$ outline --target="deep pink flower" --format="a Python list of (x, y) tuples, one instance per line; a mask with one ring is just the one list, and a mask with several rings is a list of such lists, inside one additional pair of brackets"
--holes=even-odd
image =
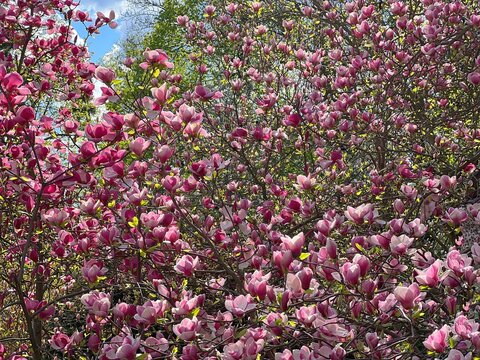
[(3, 79), (2, 78), (1, 84), (5, 91), (10, 92), (15, 89), (19, 87), (23, 83), (23, 79), (21, 75), (16, 72), (15, 72), (7, 74)]
[(71, 344), (71, 340), (69, 336), (65, 334), (60, 332), (56, 332), (49, 341), (50, 344), (52, 348), (59, 351), (63, 351), (67, 349), (70, 345)]
[(35, 111), (32, 107), (28, 106), (22, 106), (17, 110), (16, 115), (16, 120), (17, 120), (19, 124), (25, 125), (34, 120), (35, 118)]

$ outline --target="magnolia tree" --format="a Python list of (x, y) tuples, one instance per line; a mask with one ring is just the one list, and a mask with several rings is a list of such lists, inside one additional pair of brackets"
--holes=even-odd
[[(148, 49), (137, 58), (125, 58), (121, 78), (109, 69), (90, 62), (87, 48), (75, 36), (70, 24), (81, 21), (92, 35), (105, 25), (115, 27), (114, 14), (91, 17), (71, 0), (0, 0), (0, 253), (0, 359), (279, 359), (472, 359), (480, 354), (479, 285), (480, 246), (476, 243), (480, 220), (480, 203), (476, 202), (478, 188), (480, 69), (480, 10), (471, 2), (412, 1), (408, 2), (277, 1), (225, 3), (215, 0), (205, 7), (204, 22), (195, 22), (180, 14), (177, 20), (186, 37), (179, 46), (190, 53), (182, 65), (191, 71), (197, 85), (186, 89), (167, 54), (159, 49)], [(94, 96), (95, 83), (99, 83), (101, 94)]]

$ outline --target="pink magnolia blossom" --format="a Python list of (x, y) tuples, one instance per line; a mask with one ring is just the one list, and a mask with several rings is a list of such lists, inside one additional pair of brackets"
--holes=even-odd
[(358, 284), (360, 279), (361, 273), (361, 269), (360, 265), (351, 263), (349, 262), (344, 263), (341, 268), (341, 273), (343, 278), (347, 284), (352, 285), (354, 286)]
[(12, 72), (3, 77), (1, 81), (1, 85), (5, 91), (9, 92), (12, 91), (17, 88), (23, 83), (23, 79), (21, 75), (16, 72)]
[(394, 234), (391, 239), (390, 244), (390, 248), (392, 252), (392, 254), (397, 255), (405, 255), (407, 251), (412, 244), (414, 240), (414, 239), (409, 237), (405, 235), (395, 236)]
[(191, 318), (193, 319), (185, 318), (178, 324), (173, 326), (173, 332), (181, 339), (185, 341), (191, 341), (195, 339), (198, 326), (199, 326), (198, 321), (196, 317)]
[(99, 66), (95, 71), (95, 75), (98, 79), (106, 84), (110, 84), (116, 77), (115, 72), (112, 70), (105, 67)]
[(480, 84), (480, 73), (478, 72), (472, 72), (468, 74), (467, 78), (470, 83), (476, 86)]
[(426, 269), (421, 271), (417, 271), (420, 273), (415, 278), (419, 284), (424, 285), (426, 285), (430, 287), (435, 287), (439, 284), (440, 280), (439, 274), (442, 267), (442, 261), (438, 260), (437, 260)]
[(256, 308), (256, 304), (253, 302), (253, 298), (249, 295), (243, 296), (245, 295), (240, 295), (234, 298), (227, 298), (225, 301), (225, 305), (226, 309), (236, 316), (239, 317), (243, 317), (245, 313), (252, 310)]
[(375, 210), (372, 204), (363, 204), (356, 208), (351, 207), (347, 207), (347, 211), (345, 212), (345, 216), (354, 223), (358, 225), (364, 224), (365, 222), (370, 223), (374, 222), (378, 216), (377, 210)]
[(162, 50), (156, 49), (158, 50), (147, 50), (149, 49), (145, 50), (143, 54), (146, 61), (147, 62), (144, 62), (139, 65), (142, 69), (146, 69), (151, 66), (154, 65), (161, 66), (167, 68), (173, 68), (173, 64), (172, 63), (168, 61), (168, 57), (166, 53)]
[(101, 292), (95, 291), (90, 293), (82, 295), (81, 300), (82, 304), (94, 315), (102, 317), (106, 317), (108, 315), (111, 305), (110, 297), (108, 294)]
[(452, 250), (447, 254), (446, 261), (446, 266), (455, 273), (455, 274), (460, 276), (464, 271), (466, 267), (470, 266), (471, 262), (472, 264), (472, 259), (466, 255), (461, 254), (458, 250)]
[(71, 340), (69, 336), (65, 334), (60, 332), (56, 332), (49, 341), (51, 347), (56, 350), (63, 351), (67, 349), (71, 344)]
[(469, 320), (466, 316), (462, 315), (460, 315), (455, 319), (454, 323), (453, 330), (456, 334), (465, 339), (468, 339), (472, 333), (478, 330), (479, 326), (479, 324), (472, 320)]
[(184, 255), (183, 257), (179, 259), (174, 268), (176, 272), (185, 275), (183, 276), (192, 277), (197, 267), (199, 262), (199, 258), (197, 257), (193, 258), (192, 256), (188, 255)]
[(445, 214), (443, 220), (444, 221), (449, 224), (453, 226), (459, 226), (463, 223), (468, 219), (468, 215), (465, 211), (458, 208), (449, 208)]
[(223, 97), (222, 93), (218, 91), (212, 91), (205, 87), (201, 85), (197, 85), (195, 89), (195, 93), (196, 97), (204, 101), (207, 101), (213, 99), (218, 99), (222, 97)]
[(445, 324), (443, 327), (435, 331), (431, 334), (428, 337), (423, 343), (426, 348), (430, 350), (434, 351), (438, 353), (443, 353), (447, 349), (448, 345), (448, 337), (450, 332), (450, 328)]
[(456, 349), (451, 349), (446, 360), (469, 360), (473, 357), (471, 357), (471, 353), (466, 356), (463, 355), (462, 352)]
[(312, 188), (316, 183), (316, 179), (309, 174), (310, 175), (305, 176), (303, 175), (297, 175), (297, 183), (295, 186), (300, 190), (308, 190)]
[(53, 225), (60, 226), (63, 222), (67, 220), (69, 216), (67, 212), (63, 210), (55, 209), (50, 209), (45, 212), (42, 216), (44, 220)]
[(98, 278), (103, 276), (107, 273), (108, 269), (104, 267), (103, 266), (103, 262), (95, 259), (90, 259), (92, 260), (85, 261), (83, 266), (82, 269), (82, 273), (84, 277), (88, 282), (92, 283), (97, 282)]
[(146, 149), (150, 146), (151, 142), (148, 140), (143, 139), (145, 138), (137, 138), (129, 144), (129, 148), (133, 153), (139, 157), (144, 153)]
[(304, 306), (299, 309), (296, 310), (295, 315), (298, 320), (303, 324), (307, 326), (311, 326), (318, 316), (318, 312), (315, 306), (310, 306), (308, 307)]
[(282, 241), (286, 249), (291, 251), (293, 256), (295, 257), (299, 256), (302, 250), (303, 246), (305, 242), (305, 238), (303, 232), (302, 232), (291, 238), (287, 236), (282, 237)]
[(142, 306), (136, 306), (136, 312), (138, 312), (134, 315), (134, 319), (140, 323), (149, 325), (155, 323), (158, 318), (162, 317), (165, 311), (167, 306), (164, 301), (159, 300), (157, 301), (148, 301)]
[(394, 291), (395, 298), (400, 302), (404, 309), (409, 310), (413, 308), (416, 302), (418, 302), (420, 298), (420, 289), (417, 283), (413, 283), (407, 287), (401, 286), (397, 286)]
[(117, 335), (106, 345), (103, 348), (101, 352), (105, 354), (107, 360), (135, 360), (137, 352), (140, 346), (140, 339), (134, 338), (130, 335), (125, 336)]

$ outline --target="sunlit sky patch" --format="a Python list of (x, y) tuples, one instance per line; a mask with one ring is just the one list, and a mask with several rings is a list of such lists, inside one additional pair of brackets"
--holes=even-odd
[[(81, 0), (79, 8), (84, 11), (88, 11), (92, 19), (95, 19), (97, 11), (101, 11), (108, 16), (110, 10), (114, 10), (116, 14), (116, 21), (120, 24), (116, 29), (112, 29), (107, 26), (103, 27), (100, 34), (95, 35), (89, 39), (88, 44), (92, 57), (92, 61), (96, 63), (100, 62), (104, 55), (112, 50), (113, 45), (120, 39), (125, 28), (122, 24), (122, 16), (127, 9), (128, 5), (127, 0)], [(79, 23), (74, 23), (74, 27), (81, 37), (85, 38), (87, 34), (83, 25)]]

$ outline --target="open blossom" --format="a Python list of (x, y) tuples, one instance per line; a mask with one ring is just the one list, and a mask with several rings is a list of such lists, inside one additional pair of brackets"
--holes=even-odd
[(114, 71), (105, 67), (99, 66), (95, 71), (95, 76), (101, 81), (107, 84), (111, 83), (115, 78), (116, 76)]
[(189, 341), (193, 340), (196, 336), (196, 332), (198, 327), (198, 321), (196, 317), (191, 318), (193, 319), (185, 318), (178, 324), (173, 326), (173, 332), (181, 339), (185, 341)]
[(282, 242), (286, 249), (291, 251), (293, 256), (295, 257), (299, 256), (302, 250), (303, 246), (305, 242), (305, 238), (303, 232), (301, 232), (292, 238), (288, 236), (286, 236), (282, 237)]
[(136, 155), (140, 157), (150, 145), (151, 143), (150, 141), (140, 137), (136, 139), (129, 144), (129, 149)]
[(439, 284), (440, 280), (439, 273), (442, 267), (442, 261), (438, 260), (437, 260), (427, 268), (425, 270), (417, 271), (420, 273), (415, 278), (419, 284), (424, 285), (426, 285), (430, 287), (435, 287)]
[(472, 354), (470, 353), (465, 356), (462, 353), (462, 352), (456, 349), (451, 349), (446, 360), (471, 360), (472, 358)]
[(88, 309), (91, 314), (102, 317), (106, 317), (108, 315), (111, 305), (110, 296), (103, 292), (94, 291), (90, 293), (82, 295), (81, 300), (82, 304)]
[(420, 289), (418, 284), (414, 283), (407, 287), (403, 286), (399, 286), (395, 288), (394, 293), (396, 299), (400, 302), (404, 309), (409, 310), (413, 308), (416, 302), (418, 302), (420, 298)]
[(348, 206), (345, 212), (346, 217), (353, 222), (358, 225), (364, 224), (366, 222), (370, 224), (376, 220), (378, 216), (378, 212), (374, 208), (373, 204), (364, 204), (355, 208)]
[(307, 307), (306, 306), (302, 306), (301, 308), (296, 310), (295, 314), (297, 319), (303, 324), (307, 326), (311, 326), (315, 320), (316, 320), (319, 315), (316, 307), (315, 306), (311, 306)]
[(71, 340), (69, 336), (65, 334), (60, 332), (56, 332), (49, 341), (50, 344), (52, 348), (56, 350), (63, 351), (67, 349), (71, 344)]
[(146, 69), (151, 66), (153, 65), (157, 65), (162, 66), (166, 68), (173, 68), (173, 64), (172, 63), (168, 61), (168, 55), (162, 50), (157, 49), (155, 50), (147, 50), (149, 49), (145, 50), (143, 54), (146, 61), (147, 62), (144, 62), (139, 65), (142, 69)]
[(148, 301), (142, 306), (136, 306), (136, 314), (134, 315), (134, 319), (141, 323), (149, 325), (150, 324), (154, 324), (158, 318), (162, 317), (165, 311), (167, 306), (165, 301), (157, 300), (159, 301)]
[(461, 209), (457, 208), (449, 208), (444, 215), (443, 220), (444, 221), (449, 224), (453, 226), (459, 226), (466, 221), (467, 221), (468, 217), (468, 216), (467, 212)]
[(97, 281), (99, 277), (103, 276), (107, 273), (108, 269), (104, 267), (103, 266), (103, 262), (100, 261), (95, 259), (90, 259), (92, 260), (86, 261), (85, 260), (84, 265), (82, 268), (82, 273), (84, 277), (88, 282), (93, 283)]
[(441, 329), (436, 330), (430, 335), (428, 337), (423, 343), (426, 348), (430, 350), (434, 351), (438, 353), (443, 353), (447, 349), (448, 345), (448, 337), (450, 332), (450, 328), (445, 324)]
[(184, 255), (177, 263), (174, 267), (175, 271), (188, 277), (193, 276), (194, 272), (197, 267), (199, 262), (199, 258), (197, 257), (193, 258), (192, 256), (188, 255)]
[(21, 75), (16, 72), (13, 72), (8, 74), (2, 79), (1, 80), (1, 84), (4, 90), (9, 92), (22, 85), (23, 81), (23, 79)]
[(44, 220), (53, 225), (60, 226), (63, 222), (67, 220), (69, 216), (67, 212), (63, 210), (55, 209), (48, 209), (42, 216)]
[(455, 319), (453, 329), (455, 333), (465, 339), (471, 338), (470, 337), (473, 332), (474, 332), (478, 330), (479, 326), (480, 325), (473, 320), (469, 320), (466, 316), (462, 315), (460, 315)]
[(297, 189), (302, 190), (308, 190), (312, 188), (316, 183), (316, 179), (310, 176), (312, 175), (308, 174), (307, 176), (301, 175), (297, 175), (297, 184), (294, 185)]
[(106, 359), (113, 360), (134, 360), (141, 343), (139, 338), (134, 338), (130, 335), (126, 336), (122, 334), (123, 335), (118, 335), (112, 338), (112, 340), (105, 345), (102, 350), (106, 357)]
[(397, 236), (393, 235), (390, 241), (390, 248), (392, 252), (392, 254), (397, 255), (405, 255), (407, 251), (412, 244), (414, 239), (404, 235)]
[(466, 255), (462, 254), (457, 250), (451, 250), (447, 255), (446, 262), (446, 266), (451, 270), (457, 275), (459, 276), (464, 272), (465, 268), (471, 265), (472, 261), (472, 259)]
[(253, 302), (253, 298), (249, 295), (240, 295), (234, 298), (229, 298), (225, 300), (225, 306), (227, 310), (233, 313), (236, 317), (241, 317), (247, 312), (256, 308), (256, 304)]

